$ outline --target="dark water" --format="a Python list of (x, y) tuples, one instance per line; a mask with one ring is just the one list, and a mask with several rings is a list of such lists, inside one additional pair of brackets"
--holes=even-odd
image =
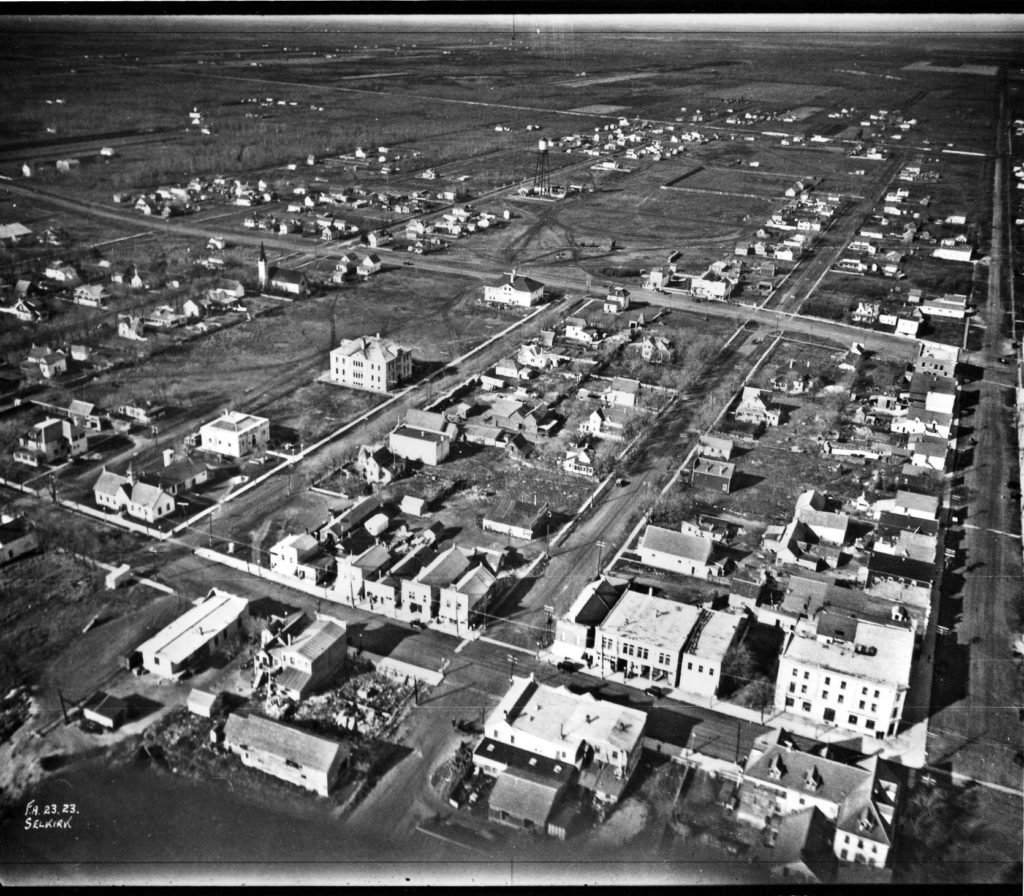
[[(232, 792), (226, 782), (198, 782), (144, 765), (113, 766), (93, 761), (44, 780), (29, 796), (38, 806), (57, 805), (59, 818), (70, 818), (70, 828), (26, 830), (25, 802), (0, 822), (0, 880), (4, 883), (194, 883), (198, 882), (307, 883), (415, 883), (508, 882), (511, 861), (518, 866), (520, 878), (559, 879), (569, 870), (565, 862), (583, 858), (568, 845), (542, 838), (497, 850), (494, 856), (474, 854), (416, 832), (402, 843), (384, 843), (330, 817), (329, 805), (311, 797), (298, 805), (261, 804)], [(653, 874), (661, 882), (724, 882), (742, 879), (743, 870), (704, 864), (700, 868), (648, 862), (625, 851), (617, 856), (606, 854), (608, 880), (642, 880)], [(600, 872), (589, 861), (580, 871), (588, 882)], [(73, 816), (62, 811), (73, 802), (76, 812)]]

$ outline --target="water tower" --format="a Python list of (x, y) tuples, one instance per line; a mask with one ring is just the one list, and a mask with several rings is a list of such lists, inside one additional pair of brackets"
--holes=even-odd
[(540, 139), (538, 143), (537, 156), (534, 179), (533, 188), (535, 192), (546, 195), (550, 192), (550, 175), (548, 157), (548, 143), (546, 139)]

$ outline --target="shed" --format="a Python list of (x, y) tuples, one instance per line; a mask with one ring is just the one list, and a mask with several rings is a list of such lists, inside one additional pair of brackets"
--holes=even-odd
[(128, 706), (125, 701), (101, 691), (96, 691), (86, 702), (82, 708), (84, 718), (109, 730), (115, 730), (126, 720), (128, 713)]
[(131, 572), (131, 568), (130, 564), (124, 563), (108, 572), (105, 578), (105, 586), (107, 590), (114, 590), (125, 584)]
[(189, 712), (205, 718), (211, 718), (223, 707), (223, 692), (214, 693), (197, 688), (193, 688), (188, 696), (187, 707)]
[(364, 527), (369, 534), (375, 537), (383, 533), (388, 527), (389, 523), (389, 519), (386, 514), (378, 513), (372, 517), (366, 522)]

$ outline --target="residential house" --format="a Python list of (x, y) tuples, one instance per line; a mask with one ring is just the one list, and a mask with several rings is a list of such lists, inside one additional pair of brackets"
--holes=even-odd
[(656, 334), (645, 334), (637, 344), (642, 360), (654, 364), (664, 364), (671, 363), (674, 358), (675, 353), (671, 342), (666, 338)]
[(383, 339), (378, 335), (371, 337), (360, 337), (344, 340), (330, 354), (330, 380), (340, 385), (377, 392), (388, 392), (412, 375), (412, 351), (389, 340)]
[(596, 471), (595, 464), (596, 454), (593, 450), (586, 447), (567, 448), (566, 456), (561, 467), (567, 472), (588, 476), (594, 476)]
[(380, 258), (376, 253), (371, 253), (363, 258), (359, 263), (358, 267), (358, 271), (361, 276), (367, 277), (382, 270), (382, 263)]
[(382, 445), (361, 445), (356, 458), (356, 466), (363, 476), (366, 482), (370, 484), (388, 485), (395, 477), (397, 464), (395, 457), (389, 449)]
[(24, 516), (16, 516), (6, 513), (0, 513), (0, 564), (6, 564), (39, 548), (39, 539), (36, 531)]
[(214, 452), (223, 456), (239, 458), (266, 447), (270, 437), (270, 423), (268, 419), (235, 411), (228, 410), (220, 417), (202, 426), (199, 431), (201, 450)]
[(601, 338), (597, 329), (588, 325), (587, 321), (581, 317), (569, 317), (565, 319), (564, 338), (569, 341), (579, 342), (589, 346), (593, 346), (600, 342)]
[(627, 310), (630, 306), (630, 291), (623, 287), (615, 287), (608, 292), (605, 298), (603, 305), (603, 309), (605, 313), (617, 314)]
[(698, 277), (692, 278), (690, 286), (690, 291), (694, 297), (702, 299), (725, 301), (731, 296), (735, 282), (728, 278), (712, 270), (709, 270)]
[(287, 536), (272, 546), (269, 553), (270, 570), (318, 585), (323, 584), (334, 570), (335, 562), (333, 555), (328, 554), (323, 546), (314, 536), (307, 533), (300, 533)]
[(723, 492), (727, 494), (731, 491), (734, 476), (735, 464), (714, 460), (699, 456), (694, 460), (691, 470), (690, 484), (697, 488)]
[(699, 456), (712, 460), (729, 461), (734, 450), (734, 443), (732, 439), (707, 435), (703, 435), (699, 438), (698, 449)]
[(86, 430), (69, 419), (47, 418), (29, 428), (19, 436), (18, 446), (13, 452), (14, 461), (33, 467), (39, 467), (45, 464), (52, 464), (84, 454), (88, 448), (88, 434)]
[(605, 403), (614, 407), (637, 408), (640, 389), (639, 381), (622, 377), (616, 377), (612, 379), (609, 390), (604, 393), (603, 399)]
[(224, 727), (224, 745), (227, 750), (237, 755), (245, 765), (324, 796), (328, 795), (339, 779), (341, 772), (349, 764), (351, 750), (346, 744), (262, 717), (230, 714)]
[(210, 655), (240, 633), (243, 619), (249, 616), (249, 601), (245, 599), (213, 587), (202, 600), (196, 601), (192, 608), (138, 647), (143, 667), (148, 671), (166, 679), (179, 679), (188, 671), (197, 669), (207, 661)]
[(117, 334), (119, 337), (139, 341), (146, 341), (145, 332), (145, 325), (142, 317), (137, 315), (123, 314), (118, 314)]
[(208, 313), (207, 305), (195, 299), (190, 298), (183, 303), (181, 312), (189, 322), (196, 322), (201, 321), (207, 317)]
[(643, 565), (704, 579), (724, 575), (725, 562), (715, 559), (714, 543), (708, 538), (648, 524), (640, 541), (637, 552)]
[(626, 408), (609, 407), (611, 408), (596, 408), (580, 426), (580, 431), (585, 434), (592, 435), (599, 439), (614, 441), (624, 441), (625, 437), (624, 428), (633, 416)]
[(377, 581), (384, 577), (395, 562), (395, 558), (384, 544), (374, 544), (357, 554), (342, 553), (337, 560), (337, 572), (332, 591), (331, 599), (355, 605), (364, 595), (364, 583), (368, 581)]
[(734, 415), (738, 421), (775, 426), (779, 425), (781, 415), (780, 411), (771, 399), (771, 393), (751, 386), (745, 386), (741, 395), (740, 401), (735, 411)]
[(102, 309), (106, 309), (109, 296), (102, 284), (84, 284), (77, 287), (74, 292), (74, 300), (75, 304)]

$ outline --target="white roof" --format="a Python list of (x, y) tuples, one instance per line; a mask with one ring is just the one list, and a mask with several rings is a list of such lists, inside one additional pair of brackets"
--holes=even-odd
[(562, 687), (551, 687), (526, 678), (514, 677), (514, 684), (504, 696), (491, 716), (489, 725), (505, 723), (515, 731), (521, 731), (549, 744), (566, 744), (571, 757), (581, 741), (596, 746), (608, 746), (630, 752), (641, 737), (647, 716), (645, 712), (598, 699), (589, 694), (576, 695)]
[(220, 417), (206, 424), (201, 428), (214, 428), (234, 432), (246, 432), (270, 422), (268, 419), (235, 411), (228, 411)]
[(208, 597), (162, 630), (139, 647), (139, 652), (157, 654), (174, 664), (183, 662), (201, 647), (247, 612), (248, 600), (213, 588)]
[(629, 589), (624, 593), (599, 627), (602, 634), (611, 635), (675, 652), (681, 652), (684, 645), (700, 616), (700, 608)]
[[(784, 656), (802, 665), (819, 667), (863, 679), (903, 687), (908, 686), (914, 645), (914, 634), (911, 629), (875, 624), (859, 619), (854, 642), (835, 642), (830, 644), (808, 637), (794, 637), (784, 651)], [(874, 647), (875, 653), (858, 652), (865, 647)]]

